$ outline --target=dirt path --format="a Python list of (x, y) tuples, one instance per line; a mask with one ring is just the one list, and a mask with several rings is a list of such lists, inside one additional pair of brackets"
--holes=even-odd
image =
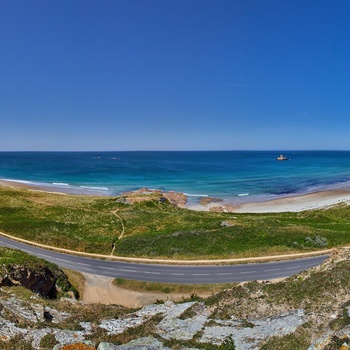
[(123, 221), (123, 220), (119, 214), (118, 213), (117, 214), (118, 210), (117, 208), (116, 210), (112, 211), (112, 215), (113, 214), (118, 218), (120, 222), (122, 227), (122, 231), (118, 238), (118, 240), (122, 239), (124, 235), (125, 231), (125, 227)]
[[(121, 240), (123, 238), (125, 231), (125, 227), (123, 221), (123, 220), (119, 214), (117, 213), (118, 209), (115, 210), (111, 212), (111, 213), (115, 215), (118, 219), (120, 222), (122, 227), (122, 231), (118, 237), (118, 240)], [(111, 254), (109, 255), (113, 256), (114, 255), (115, 247), (115, 243), (114, 241), (112, 248)]]
[(83, 302), (87, 303), (114, 304), (135, 308), (144, 306), (145, 305), (155, 303), (159, 300), (166, 301), (166, 300), (179, 301), (190, 296), (187, 294), (180, 294), (178, 293), (174, 294), (158, 293), (154, 292), (154, 293), (144, 291), (140, 292), (132, 291), (120, 288), (112, 284), (112, 278), (83, 273), (86, 281), (83, 296)]

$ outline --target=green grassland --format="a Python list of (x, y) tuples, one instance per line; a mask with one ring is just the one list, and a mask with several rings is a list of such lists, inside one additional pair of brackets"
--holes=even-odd
[(149, 292), (158, 292), (166, 294), (172, 294), (176, 293), (186, 295), (188, 295), (190, 299), (196, 299), (198, 295), (212, 295), (225, 289), (234, 287), (237, 283), (208, 284), (182, 284), (168, 283), (148, 282), (142, 281), (132, 280), (121, 278), (115, 278), (112, 283), (118, 287), (121, 288), (134, 291)]
[[(6, 187), (0, 187), (0, 231), (25, 239), (40, 243), (85, 252), (110, 254), (115, 244), (114, 255), (138, 257), (190, 259), (205, 258), (213, 259), (258, 256), (284, 253), (303, 252), (340, 246), (350, 243), (350, 206), (340, 205), (331, 209), (307, 211), (296, 213), (250, 214), (199, 212), (179, 208), (166, 201), (160, 201), (157, 196), (149, 196), (148, 200), (130, 205), (118, 202), (118, 198), (66, 195)], [(227, 222), (232, 226), (221, 226), (223, 221)]]

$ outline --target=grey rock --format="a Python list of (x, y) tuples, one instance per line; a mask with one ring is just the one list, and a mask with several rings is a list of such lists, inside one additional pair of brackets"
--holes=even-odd
[(312, 345), (307, 349), (310, 350), (317, 350), (322, 349), (330, 343), (333, 336), (336, 336), (340, 338), (344, 338), (346, 337), (350, 338), (350, 325), (347, 325), (347, 326), (340, 330), (335, 332), (329, 331), (325, 334), (312, 343)]
[(31, 304), (31, 306), (38, 320), (38, 321), (43, 322), (45, 321), (44, 314), (44, 307), (40, 304)]
[(116, 319), (106, 320), (102, 321), (99, 327), (107, 330), (108, 334), (120, 334), (122, 333), (129, 328), (132, 328), (138, 326), (142, 324), (147, 320), (146, 318), (136, 317), (129, 317), (131, 318), (120, 319)]
[(144, 337), (142, 338), (136, 339), (126, 344), (118, 346), (116, 349), (131, 350), (171, 350), (170, 348), (166, 347), (164, 347), (162, 343), (157, 339), (152, 337)]
[(144, 306), (141, 310), (129, 315), (129, 317), (119, 319), (115, 319), (103, 320), (99, 326), (99, 327), (107, 330), (108, 334), (118, 334), (123, 333), (126, 329), (138, 326), (146, 322), (149, 318), (157, 314), (170, 315), (168, 314), (178, 316), (189, 307), (193, 305), (193, 302), (181, 304), (175, 304), (170, 301), (168, 301), (163, 304), (155, 305), (156, 304)]
[(86, 343), (85, 338), (84, 339), (85, 332), (83, 331), (78, 331), (62, 330), (56, 329), (58, 330), (53, 330), (53, 332), (57, 341), (61, 344), (72, 344), (80, 342), (82, 342)]
[(42, 338), (46, 335), (51, 333), (51, 331), (49, 328), (45, 328), (43, 329), (39, 329), (35, 331), (32, 331), (28, 333), (26, 338), (30, 341), (31, 341), (32, 347), (35, 349), (40, 349), (40, 343)]
[[(12, 297), (5, 300), (2, 300), (2, 304), (5, 309), (9, 312), (16, 316), (18, 318), (22, 318), (26, 320), (37, 324), (38, 320), (37, 312), (35, 312), (31, 309), (23, 305), (19, 300), (14, 297)], [(39, 315), (39, 321), (43, 320), (42, 319)]]
[(8, 339), (8, 340), (17, 335), (22, 335), (24, 336), (28, 334), (28, 330), (26, 329), (20, 328), (16, 326), (13, 322), (8, 321), (1, 318), (0, 321), (0, 337), (5, 340)]
[(295, 331), (297, 327), (305, 322), (303, 310), (298, 309), (278, 316), (260, 320), (249, 320), (252, 325), (248, 327), (238, 326), (236, 320), (232, 320), (232, 326), (227, 325), (223, 326), (205, 327), (203, 334), (199, 342), (206, 343), (206, 342), (218, 345), (222, 344), (226, 337), (232, 336), (238, 349), (246, 350), (247, 349), (259, 349), (258, 344), (272, 336), (281, 336), (289, 334)]
[[(4, 318), (8, 315), (14, 316), (40, 325), (39, 322), (48, 321), (58, 324), (70, 316), (68, 312), (60, 312), (48, 306), (44, 307), (33, 300), (33, 304), (27, 301), (20, 301), (14, 296), (10, 296), (7, 292), (5, 296), (0, 295), (0, 338), (4, 340), (19, 336), (32, 344), (33, 349), (39, 350), (41, 339), (48, 334), (52, 334), (58, 343), (53, 350), (61, 350), (65, 345), (78, 343), (93, 344), (85, 339), (99, 327), (106, 330), (108, 334), (120, 334), (132, 327), (140, 326), (155, 315), (161, 315), (163, 319), (155, 326), (154, 335), (162, 338), (148, 337), (136, 339), (126, 344), (120, 345), (104, 342), (98, 345), (98, 350), (114, 350), (118, 349), (137, 350), (169, 350), (163, 344), (161, 338), (168, 340), (192, 340), (196, 335), (196, 341), (200, 343), (210, 343), (216, 345), (221, 345), (227, 337), (232, 336), (237, 349), (244, 350), (253, 350), (257, 349), (272, 336), (282, 336), (293, 333), (297, 327), (310, 320), (315, 320), (315, 313), (305, 315), (302, 309), (290, 311), (266, 318), (244, 320), (234, 317), (230, 319), (209, 319), (213, 309), (200, 302), (191, 302), (176, 304), (171, 301), (167, 301), (162, 304), (148, 305), (119, 319), (106, 319), (100, 322), (81, 322), (82, 331), (63, 330), (53, 327), (48, 327), (20, 328), (14, 323)], [(314, 342), (308, 350), (314, 350), (322, 348), (329, 343), (333, 335), (350, 337), (350, 325), (337, 332), (330, 331)], [(330, 317), (336, 314), (335, 310), (327, 316)], [(191, 307), (191, 312), (181, 315)], [(350, 308), (347, 308), (347, 313), (350, 317)]]
[(45, 307), (44, 310), (44, 316), (45, 320), (53, 323), (56, 324), (60, 323), (72, 315), (66, 312), (60, 312), (56, 310), (49, 307)]
[(118, 346), (110, 343), (104, 342), (103, 342), (98, 345), (97, 350), (114, 350), (118, 349)]
[[(205, 308), (196, 308), (196, 316), (183, 320), (178, 318), (181, 314), (194, 304), (192, 301), (191, 303), (187, 303), (176, 305), (158, 325), (157, 327), (158, 333), (161, 337), (165, 339), (188, 340), (192, 339), (195, 334), (202, 329), (207, 320), (209, 313)], [(202, 303), (200, 305), (204, 306)]]
[(86, 333), (86, 334), (90, 334), (92, 331), (92, 326), (91, 322), (81, 322), (79, 323), (82, 328), (84, 328), (84, 329)]

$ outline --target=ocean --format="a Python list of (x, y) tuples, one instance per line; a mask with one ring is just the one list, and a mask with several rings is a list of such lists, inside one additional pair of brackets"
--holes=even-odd
[(276, 161), (279, 152), (271, 151), (184, 151), (175, 152), (148, 151), (144, 152), (0, 152), (0, 179), (19, 182), (56, 191), (80, 194), (115, 196), (123, 192), (134, 190), (144, 187), (185, 193), (193, 204), (202, 197), (212, 197), (224, 199), (226, 202), (237, 203), (260, 201), (329, 189), (350, 187), (350, 151), (287, 151), (282, 153), (291, 160), (285, 161)]

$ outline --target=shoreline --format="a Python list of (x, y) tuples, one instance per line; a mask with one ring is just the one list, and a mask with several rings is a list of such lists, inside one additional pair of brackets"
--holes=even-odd
[(350, 203), (350, 189), (334, 189), (332, 190), (327, 190), (311, 193), (276, 199), (261, 203), (246, 203), (239, 206), (235, 212), (240, 213), (257, 213), (280, 212), (298, 212), (307, 210), (324, 209), (343, 203)]
[[(213, 201), (206, 204), (179, 204), (178, 206), (187, 209), (201, 211), (212, 211), (238, 213), (267, 213), (290, 212), (298, 212), (306, 210), (321, 209), (327, 208), (342, 203), (350, 203), (350, 188), (343, 188), (339, 189), (327, 189), (305, 194), (290, 195), (285, 197), (263, 201), (247, 202), (238, 204), (221, 201)], [(20, 182), (4, 180), (0, 179), (0, 186), (7, 187), (20, 188), (64, 195), (71, 194), (76, 195), (104, 197), (102, 194), (73, 193), (66, 189), (53, 190), (52, 186), (38, 185), (34, 185)], [(134, 191), (136, 194), (141, 189)], [(176, 194), (184, 194), (173, 192), (169, 192)]]
[(323, 209), (343, 203), (350, 203), (350, 189), (334, 189), (330, 190), (319, 191), (311, 193), (291, 196), (266, 201), (252, 202), (248, 202), (237, 205), (227, 204), (220, 204), (214, 203), (206, 205), (194, 205), (187, 207), (189, 209), (203, 211), (219, 211), (237, 213), (270, 213), (293, 212), (299, 212), (307, 210)]

